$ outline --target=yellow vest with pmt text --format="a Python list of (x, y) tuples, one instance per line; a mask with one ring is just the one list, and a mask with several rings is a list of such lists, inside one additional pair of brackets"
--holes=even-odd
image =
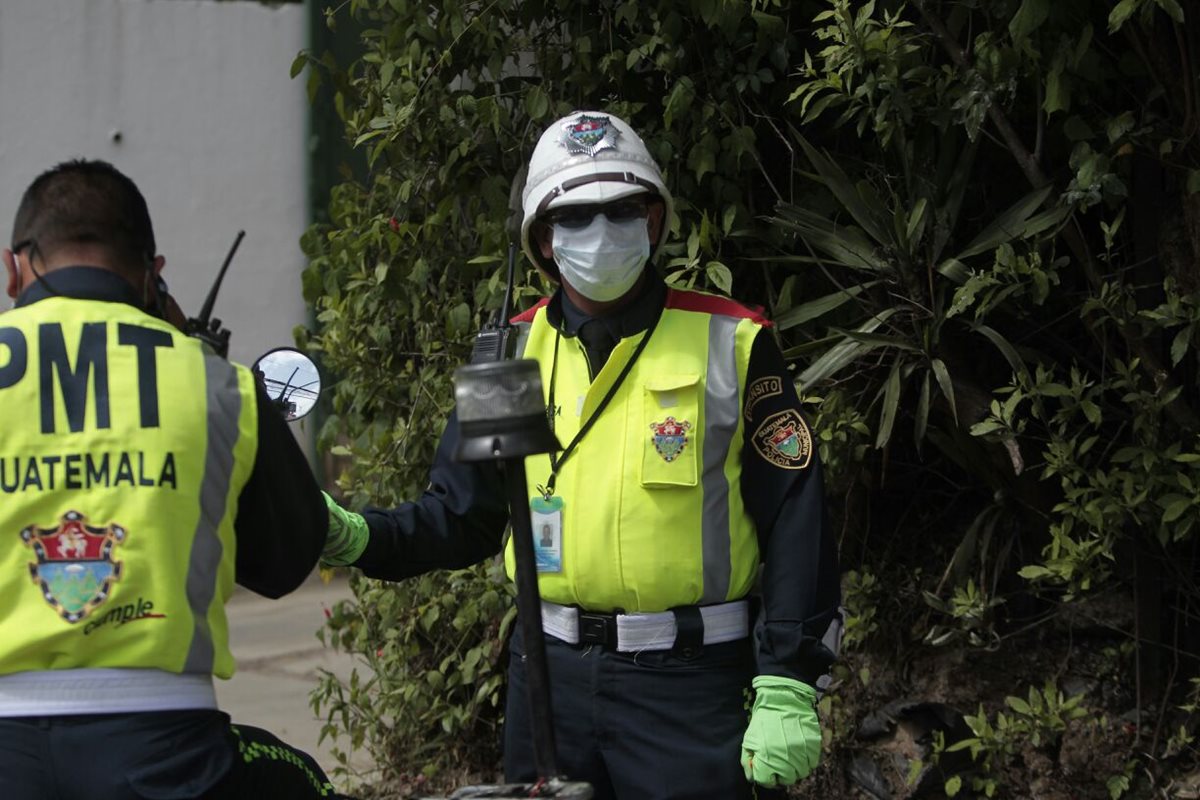
[(233, 525), (239, 496), (251, 472), (258, 444), (254, 380), (248, 369), (231, 364), (169, 324), (127, 304), (51, 297), (0, 315), (0, 404), (6, 418), (0, 430), (0, 627), (0, 673), (79, 668), (155, 668), (176, 673), (205, 673), (227, 678), (234, 671), (223, 605), (233, 590), (235, 543)]

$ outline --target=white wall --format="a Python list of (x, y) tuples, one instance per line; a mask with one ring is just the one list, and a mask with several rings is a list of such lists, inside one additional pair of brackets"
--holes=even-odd
[(168, 259), (164, 276), (187, 315), (196, 314), (238, 229), (248, 232), (225, 280), (214, 311), (233, 332), (230, 358), (247, 363), (273, 346), (292, 343), (291, 329), (306, 320), (300, 285), (303, 258), (297, 242), (307, 223), (307, 152), (308, 110), (303, 79), (289, 80), (291, 60), (307, 43), (307, 11), (300, 3), (271, 7), (255, 2), (214, 2), (210, 0), (0, 0), (0, 242), (7, 244), (20, 195), (37, 173), (73, 156), (110, 160), (137, 183), (148, 201), (160, 253)]

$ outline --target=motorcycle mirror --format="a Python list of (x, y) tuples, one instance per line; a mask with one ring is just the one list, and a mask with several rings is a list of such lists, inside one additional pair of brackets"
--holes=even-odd
[(306, 355), (291, 347), (279, 347), (268, 352), (255, 361), (251, 369), (273, 403), (288, 422), (297, 420), (307, 415), (315, 406), (321, 390), (321, 379), (315, 363)]

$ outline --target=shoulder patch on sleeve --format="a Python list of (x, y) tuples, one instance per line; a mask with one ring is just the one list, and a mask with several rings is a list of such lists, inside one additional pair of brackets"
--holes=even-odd
[(762, 458), (780, 468), (798, 470), (806, 468), (811, 461), (813, 442), (809, 429), (798, 411), (790, 408), (770, 416), (762, 422), (752, 436), (753, 446)]

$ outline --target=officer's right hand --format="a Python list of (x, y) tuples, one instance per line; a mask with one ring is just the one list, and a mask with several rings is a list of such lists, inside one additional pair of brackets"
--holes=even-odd
[(329, 527), (325, 544), (322, 551), (321, 561), (324, 566), (347, 566), (352, 564), (359, 558), (366, 547), (369, 537), (369, 530), (365, 519), (359, 514), (342, 509), (327, 493), (323, 492), (329, 515)]

